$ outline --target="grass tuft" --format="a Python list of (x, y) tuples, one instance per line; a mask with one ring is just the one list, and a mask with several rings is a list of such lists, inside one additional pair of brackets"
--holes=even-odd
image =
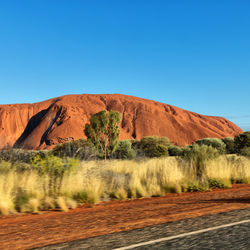
[[(167, 193), (173, 193), (202, 191), (215, 188), (219, 188), (230, 187), (231, 183), (250, 183), (250, 159), (244, 156), (230, 155), (222, 155), (214, 159), (208, 160), (203, 162), (203, 166), (206, 170), (206, 174), (203, 180), (197, 178), (197, 173), (193, 166), (193, 157), (190, 161), (179, 157), (166, 157), (150, 159), (130, 160), (85, 161), (78, 163), (74, 170), (62, 175), (58, 182), (58, 187), (56, 192), (49, 192), (53, 178), (47, 175), (46, 171), (42, 174), (36, 169), (40, 166), (33, 167), (17, 167), (18, 163), (10, 164), (7, 162), (0, 162), (0, 214), (8, 214), (16, 211), (23, 212), (35, 212), (46, 209), (53, 209), (57, 206), (64, 211), (68, 211), (69, 208), (73, 208), (78, 204), (95, 204), (103, 200), (116, 199), (120, 200), (156, 196), (161, 196)], [(52, 163), (48, 168), (54, 168)], [(67, 167), (66, 164), (63, 169)], [(66, 161), (70, 164), (69, 160)]]

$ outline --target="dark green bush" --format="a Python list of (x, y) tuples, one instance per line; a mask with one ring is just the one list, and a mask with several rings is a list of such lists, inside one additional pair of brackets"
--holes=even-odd
[(168, 148), (169, 155), (172, 156), (182, 156), (183, 152), (183, 149), (180, 147), (174, 145), (170, 145)]
[(217, 149), (220, 154), (222, 154), (226, 153), (226, 145), (221, 139), (215, 138), (203, 138), (205, 139), (201, 139), (197, 141), (196, 140), (196, 144), (201, 145), (205, 145), (210, 146)]
[(234, 141), (237, 154), (238, 152), (239, 154), (241, 150), (246, 147), (250, 147), (250, 131), (247, 131), (243, 133), (236, 136), (235, 135)]
[(164, 137), (161, 137), (150, 136), (142, 138), (138, 146), (139, 146), (138, 149), (137, 153), (141, 156), (142, 156), (151, 157), (149, 158), (157, 157), (168, 156), (168, 148), (171, 144), (168, 138)]
[(250, 158), (250, 147), (245, 147), (240, 150), (240, 155), (242, 155)]
[(50, 152), (46, 150), (34, 151), (36, 150), (11, 149), (2, 149), (4, 150), (0, 150), (0, 160), (7, 161), (12, 163), (19, 162), (30, 163), (32, 159), (33, 158), (37, 155), (41, 155), (39, 156), (44, 157)]
[(79, 203), (89, 203), (89, 200), (88, 193), (84, 191), (80, 192), (77, 192), (77, 193), (73, 195), (73, 199), (77, 201)]
[(119, 159), (131, 159), (135, 158), (135, 151), (133, 150), (131, 142), (128, 140), (122, 140), (120, 141), (119, 141), (118, 145), (115, 151), (112, 155), (112, 158)]
[(209, 188), (214, 189), (221, 188), (225, 188), (226, 186), (222, 181), (217, 179), (211, 178), (209, 178), (208, 181)]
[(52, 151), (53, 155), (63, 158), (66, 157), (76, 158), (82, 160), (87, 160), (94, 159), (96, 158), (96, 154), (94, 148), (84, 139), (80, 139), (78, 140), (73, 140), (73, 141), (62, 144), (60, 144), (56, 145), (54, 149)]
[(187, 184), (189, 185), (182, 190), (185, 192), (195, 192), (204, 191), (208, 190), (208, 187), (204, 184), (190, 183), (191, 184)]
[(132, 148), (135, 152), (136, 154), (136, 156), (143, 156), (143, 152), (141, 148), (140, 147), (140, 140), (135, 139), (131, 139), (133, 140), (130, 140)]
[(235, 151), (235, 147), (234, 138), (228, 137), (224, 138), (221, 140), (225, 143), (226, 147), (226, 153), (229, 154), (233, 154), (237, 151)]

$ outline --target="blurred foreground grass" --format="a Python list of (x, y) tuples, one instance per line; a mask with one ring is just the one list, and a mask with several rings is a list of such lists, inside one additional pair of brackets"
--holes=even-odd
[(157, 196), (161, 196), (168, 192), (177, 193), (191, 191), (201, 191), (216, 188), (230, 187), (231, 183), (250, 183), (250, 159), (242, 156), (230, 155), (222, 155), (214, 159), (208, 159), (202, 162), (203, 179), (197, 179), (196, 166), (197, 162), (179, 157), (169, 157), (149, 159), (145, 158), (134, 160), (80, 161), (72, 159), (62, 159), (52, 156), (45, 161), (37, 160), (33, 165), (17, 162), (13, 164), (5, 161), (0, 162), (0, 214), (4, 215), (17, 212), (36, 212), (42, 210), (58, 208), (64, 211), (75, 207), (79, 204), (86, 203), (94, 204), (104, 200), (117, 199), (127, 199)]

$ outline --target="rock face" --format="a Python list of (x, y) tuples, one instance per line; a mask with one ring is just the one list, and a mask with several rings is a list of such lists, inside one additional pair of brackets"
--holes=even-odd
[(90, 120), (91, 115), (105, 109), (110, 110), (118, 111), (122, 114), (121, 131), (121, 139), (129, 139), (134, 138), (139, 139), (145, 136), (153, 135), (158, 136), (166, 136), (175, 144), (181, 146), (187, 145), (199, 139), (207, 137), (215, 137), (219, 138), (228, 137), (233, 137), (238, 134), (243, 132), (240, 128), (231, 122), (223, 118), (202, 115), (158, 102), (126, 95), (114, 94), (92, 95), (85, 94), (81, 95), (72, 95), (64, 96), (48, 100), (43, 102), (31, 104), (0, 105), (0, 148), (9, 147), (19, 147), (27, 149), (42, 149), (54, 147), (53, 145), (84, 137), (84, 126)]

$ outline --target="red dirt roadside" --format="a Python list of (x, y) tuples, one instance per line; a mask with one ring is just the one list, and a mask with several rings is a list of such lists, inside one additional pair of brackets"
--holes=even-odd
[(180, 194), (168, 194), (163, 197), (141, 199), (126, 201), (118, 201), (102, 203), (91, 208), (85, 206), (74, 209), (66, 213), (62, 212), (51, 211), (36, 215), (31, 214), (21, 215), (0, 216), (0, 249), (26, 249), (91, 237), (116, 232), (149, 226), (162, 223), (212, 214), (250, 207), (250, 184), (234, 185), (229, 189), (216, 190), (209, 192), (186, 193)]

